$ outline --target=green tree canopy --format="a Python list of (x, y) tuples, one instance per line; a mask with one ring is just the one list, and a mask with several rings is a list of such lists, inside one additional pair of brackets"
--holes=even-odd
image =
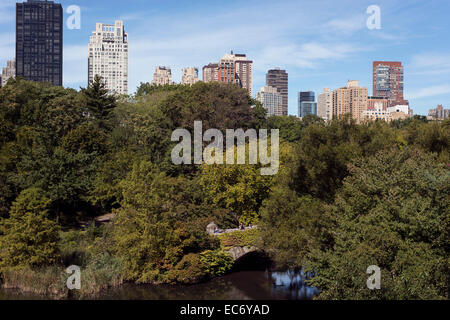
[(48, 210), (51, 203), (50, 199), (43, 196), (43, 191), (36, 188), (32, 188), (23, 191), (16, 200), (11, 208), (9, 219), (4, 219), (1, 223), (4, 234), (0, 236), (0, 267), (22, 267), (29, 266), (33, 267), (38, 266), (49, 265), (56, 262), (58, 255), (57, 242), (59, 237), (57, 224), (48, 218)]
[(121, 184), (123, 189), (122, 207), (116, 211), (117, 216), (115, 220), (113, 235), (115, 242), (115, 248), (124, 265), (124, 278), (141, 282), (163, 282), (169, 280), (169, 274), (181, 260), (184, 256), (190, 253), (197, 253), (217, 247), (218, 243), (209, 238), (205, 231), (207, 220), (201, 221), (197, 206), (189, 202), (189, 189), (184, 189), (187, 185), (183, 178), (172, 178), (159, 171), (150, 163), (144, 161), (134, 166), (133, 170)]
[[(308, 256), (311, 262), (309, 268), (319, 274), (310, 282), (324, 290), (320, 298), (347, 299), (435, 299), (448, 298), (449, 286), (450, 202), (448, 197), (450, 190), (450, 171), (442, 165), (437, 164), (435, 157), (414, 149), (407, 148), (401, 151), (381, 152), (374, 156), (357, 160), (350, 167), (350, 175), (346, 180), (336, 199), (334, 212), (336, 222), (333, 233), (335, 244), (323, 250), (313, 250)], [(382, 279), (381, 290), (369, 291), (366, 286), (367, 275), (365, 270), (371, 265), (379, 266), (382, 271)]]

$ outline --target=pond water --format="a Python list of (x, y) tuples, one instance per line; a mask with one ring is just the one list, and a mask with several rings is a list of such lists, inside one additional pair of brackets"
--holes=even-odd
[[(300, 271), (289, 271), (284, 272), (252, 271), (245, 271), (237, 272), (221, 277), (212, 280), (208, 282), (189, 286), (149, 285), (145, 285), (125, 284), (119, 287), (110, 289), (105, 291), (95, 299), (102, 300), (308, 300), (319, 294), (319, 289), (308, 287), (305, 283), (306, 276)], [(26, 299), (46, 299), (46, 297), (27, 294), (22, 294), (13, 290), (0, 290), (0, 300), (11, 299), (15, 300)]]

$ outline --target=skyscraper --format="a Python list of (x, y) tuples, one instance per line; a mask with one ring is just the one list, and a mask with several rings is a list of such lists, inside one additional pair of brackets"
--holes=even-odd
[(280, 68), (276, 68), (268, 71), (266, 75), (266, 85), (272, 87), (276, 88), (279, 93), (281, 94), (283, 102), (282, 105), (282, 114), (280, 115), (287, 116), (288, 114), (288, 73), (284, 70), (280, 70)]
[(351, 114), (352, 118), (358, 121), (358, 123), (361, 122), (362, 117), (362, 113), (367, 110), (368, 104), (368, 89), (363, 87), (359, 87), (359, 81), (348, 81), (347, 87), (340, 88), (333, 91), (333, 96), (332, 100), (333, 106), (333, 118), (339, 118), (346, 114)]
[(114, 25), (99, 23), (96, 24), (96, 29), (92, 34), (90, 38), (89, 48), (88, 71), (88, 82), (91, 83), (97, 75), (101, 76), (107, 88), (111, 93), (122, 94), (128, 94), (128, 35), (124, 30), (124, 26), (122, 21), (115, 21)]
[(317, 115), (317, 103), (315, 103), (315, 93), (311, 91), (303, 91), (298, 93), (298, 114), (300, 118), (302, 118), (309, 114)]
[(16, 4), (16, 75), (32, 81), (49, 82), (56, 86), (62, 86), (63, 56), (63, 13), (61, 4), (54, 3), (53, 1), (47, 1), (29, 0), (26, 2)]
[(167, 67), (163, 66), (158, 66), (155, 70), (152, 83), (156, 85), (171, 85), (173, 84), (172, 77), (171, 69)]
[(410, 104), (404, 98), (403, 92), (404, 90), (404, 69), (401, 62), (375, 61), (373, 64), (373, 97), (384, 97), (388, 98), (388, 105), (389, 107), (397, 105), (405, 105)]
[(186, 68), (182, 69), (182, 79), (181, 84), (188, 85), (192, 85), (199, 81), (198, 74), (198, 69), (194, 67), (188, 67), (190, 68)]
[(263, 105), (263, 106), (267, 111), (267, 115), (270, 116), (276, 115), (277, 116), (283, 116), (283, 101), (281, 93), (275, 87), (265, 86), (258, 92), (256, 96), (256, 100), (260, 101)]
[(321, 118), (325, 120), (331, 120), (332, 118), (332, 94), (329, 88), (324, 88), (324, 92), (318, 95), (318, 100), (317, 115)]
[(2, 87), (6, 85), (7, 81), (11, 78), (15, 78), (16, 73), (15, 68), (15, 59), (13, 60), (9, 60), (7, 61), (7, 65), (6, 67), (2, 69), (1, 80), (0, 86)]

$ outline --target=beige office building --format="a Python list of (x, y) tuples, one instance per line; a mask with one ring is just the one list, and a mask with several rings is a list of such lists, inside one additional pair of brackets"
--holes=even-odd
[(124, 26), (122, 21), (115, 21), (114, 25), (99, 23), (96, 24), (96, 29), (92, 34), (90, 38), (90, 42), (88, 47), (89, 51), (88, 66), (88, 82), (91, 83), (97, 75), (101, 76), (107, 88), (111, 93), (124, 94), (128, 94), (128, 35), (124, 30)]
[(190, 68), (186, 68), (182, 69), (182, 79), (181, 84), (186, 85), (192, 85), (198, 82), (199, 81), (198, 74), (198, 69), (194, 67), (188, 67)]
[(348, 81), (347, 87), (340, 88), (333, 91), (332, 96), (332, 106), (333, 118), (340, 118), (346, 114), (351, 114), (352, 118), (356, 120), (358, 123), (361, 122), (362, 117), (362, 113), (367, 110), (368, 102), (368, 89), (363, 87), (359, 87), (359, 82), (355, 80), (351, 81)]
[(155, 72), (153, 76), (153, 80), (152, 84), (157, 85), (171, 85), (173, 84), (172, 77), (171, 69), (167, 67), (163, 66), (160, 66), (156, 67)]
[(318, 111), (317, 109), (318, 114), (317, 115), (321, 118), (325, 120), (331, 120), (332, 118), (332, 93), (330, 89), (328, 88), (324, 88), (324, 92), (318, 95)]

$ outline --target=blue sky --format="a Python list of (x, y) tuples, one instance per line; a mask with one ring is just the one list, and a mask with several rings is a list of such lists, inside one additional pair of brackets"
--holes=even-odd
[[(181, 81), (181, 68), (191, 66), (201, 67), (211, 62), (216, 62), (227, 52), (244, 53), (254, 61), (254, 80), (253, 89), (255, 93), (265, 84), (265, 74), (268, 69), (275, 67), (286, 69), (289, 74), (289, 114), (297, 114), (297, 92), (301, 90), (312, 90), (318, 94), (325, 86), (334, 89), (346, 85), (347, 80), (358, 80), (372, 92), (372, 60), (402, 61), (405, 67), (405, 94), (416, 114), (427, 114), (429, 109), (441, 104), (450, 109), (450, 18), (450, 0), (370, 0), (348, 0), (244, 1), (230, 0), (224, 1), (202, 0), (191, 1), (177, 0), (134, 0), (122, 1), (100, 0), (61, 0), (64, 9), (74, 4), (81, 7), (81, 30), (64, 29), (64, 86), (77, 88), (87, 84), (87, 44), (96, 22), (112, 23), (117, 19), (123, 20), (130, 40), (129, 74), (131, 94), (140, 83), (151, 81), (155, 67), (159, 65), (171, 66), (175, 82)], [(0, 0), (0, 65), (4, 66), (7, 60), (14, 57), (15, 25), (15, 0)], [(378, 5), (381, 9), (381, 30), (369, 30), (365, 24), (369, 16), (366, 11), (370, 5)]]

